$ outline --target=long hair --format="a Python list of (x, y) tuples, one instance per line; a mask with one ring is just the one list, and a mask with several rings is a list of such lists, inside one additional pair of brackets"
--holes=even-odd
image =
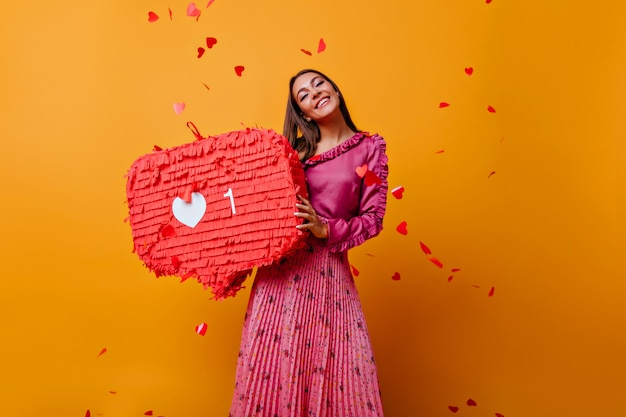
[(311, 69), (305, 69), (300, 71), (290, 79), (289, 86), (289, 95), (285, 117), (284, 121), (283, 134), (289, 141), (293, 149), (299, 153), (303, 154), (301, 160), (304, 161), (314, 155), (320, 138), (320, 132), (319, 127), (315, 121), (307, 121), (304, 116), (292, 93), (294, 82), (300, 76), (307, 73), (315, 73), (322, 77), (331, 84), (334, 89), (339, 93), (340, 110), (348, 127), (357, 133), (359, 131), (352, 120), (344, 99), (337, 85), (328, 77), (319, 71)]

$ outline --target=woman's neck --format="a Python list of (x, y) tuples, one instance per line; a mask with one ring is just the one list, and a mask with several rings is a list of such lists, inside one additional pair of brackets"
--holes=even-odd
[(342, 123), (323, 125), (319, 125), (320, 133), (320, 140), (318, 144), (319, 145), (324, 148), (328, 148), (336, 146), (353, 136), (356, 132), (352, 131), (342, 119)]

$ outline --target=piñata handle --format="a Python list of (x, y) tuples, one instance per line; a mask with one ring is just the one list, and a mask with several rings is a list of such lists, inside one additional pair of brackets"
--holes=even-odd
[(200, 140), (205, 138), (200, 134), (200, 133), (198, 129), (193, 122), (189, 121), (188, 121), (186, 125), (192, 132), (196, 138), (196, 140)]

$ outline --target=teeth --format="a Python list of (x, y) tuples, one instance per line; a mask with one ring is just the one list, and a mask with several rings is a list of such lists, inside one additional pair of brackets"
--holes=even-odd
[(320, 100), (317, 105), (317, 109), (318, 108), (324, 104), (328, 102), (329, 99), (327, 98), (323, 98), (325, 99)]

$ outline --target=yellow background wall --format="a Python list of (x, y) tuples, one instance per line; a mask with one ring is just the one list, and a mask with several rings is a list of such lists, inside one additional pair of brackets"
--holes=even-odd
[[(460, 407), (457, 416), (579, 416), (626, 415), (625, 312), (626, 118), (623, 111), (626, 94), (626, 2), (471, 0), (420, 1), (326, 0), (306, 2), (216, 0), (207, 10), (203, 1), (199, 21), (184, 15), (188, 4), (179, 0), (3, 2), (0, 18), (1, 44), (0, 111), (2, 218), (0, 313), (2, 318), (0, 350), (0, 415), (12, 416), (100, 416), (140, 416), (149, 410), (166, 417), (226, 416), (230, 403), (241, 325), (248, 292), (218, 304), (195, 282), (153, 277), (132, 253), (123, 177), (133, 160), (156, 146), (169, 147), (194, 140), (184, 123), (192, 119), (206, 136), (257, 125), (281, 130), (289, 76), (306, 66), (326, 71), (341, 86), (359, 128), (384, 135), (388, 142), (391, 187), (405, 186), (404, 199), (390, 198), (384, 233), (351, 253), (378, 362), (386, 416), (452, 416), (449, 406)], [(445, 265), (439, 270), (419, 249), (422, 240)], [(219, 41), (198, 60), (195, 52), (208, 35)], [(194, 326), (207, 321), (207, 336), (196, 335)], [(188, 107), (178, 116), (171, 105), (182, 100)], [(409, 224), (406, 237), (394, 230), (402, 220)], [(146, 20), (151, 9), (161, 17), (155, 24)], [(329, 45), (322, 54), (316, 52), (320, 37)], [(240, 79), (233, 71), (235, 64), (247, 67)], [(451, 268), (461, 268), (448, 283)]]

